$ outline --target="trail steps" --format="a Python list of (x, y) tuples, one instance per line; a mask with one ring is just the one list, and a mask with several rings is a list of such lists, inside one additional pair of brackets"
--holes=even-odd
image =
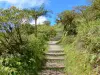
[(65, 69), (64, 60), (64, 54), (65, 56), (64, 51), (62, 48), (62, 47), (55, 43), (59, 42), (57, 41), (49, 41), (48, 44), (49, 44), (49, 48), (47, 53), (45, 53), (47, 62), (46, 61), (46, 65), (45, 65), (43, 70), (41, 74), (39, 75), (64, 75), (64, 67)]

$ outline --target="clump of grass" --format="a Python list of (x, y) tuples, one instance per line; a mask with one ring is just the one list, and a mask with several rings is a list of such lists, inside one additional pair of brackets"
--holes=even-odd
[(67, 45), (65, 48), (66, 58), (65, 56), (65, 60), (66, 66), (65, 64), (66, 68), (65, 69), (66, 75), (93, 75), (91, 74), (95, 75), (95, 73), (93, 74), (92, 70), (93, 72), (93, 70), (90, 63), (89, 64), (90, 54), (89, 53), (85, 51), (81, 51), (75, 50), (75, 48), (71, 45)]

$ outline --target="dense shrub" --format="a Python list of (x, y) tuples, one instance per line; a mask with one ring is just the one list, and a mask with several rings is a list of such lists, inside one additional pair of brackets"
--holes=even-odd
[(28, 39), (27, 43), (20, 45), (19, 49), (20, 47), (20, 52), (17, 52), (13, 54), (8, 54), (7, 52), (7, 55), (5, 59), (3, 61), (3, 65), (10, 68), (15, 68), (17, 73), (23, 75), (33, 74), (37, 75), (37, 74), (42, 67), (45, 62), (44, 61), (44, 52), (46, 48), (45, 45), (45, 40), (34, 37), (34, 35), (30, 35), (28, 38)]
[[(13, 28), (11, 32), (7, 32), (5, 29), (6, 32), (2, 32), (0, 36), (1, 37), (0, 40), (0, 49), (1, 55), (3, 59), (3, 62), (0, 64), (4, 66), (4, 67), (8, 67), (9, 68), (7, 71), (9, 71), (6, 73), (14, 73), (20, 75), (30, 75), (28, 74), (32, 75), (31, 74), (37, 75), (40, 70), (41, 72), (41, 70), (43, 66), (44, 63), (45, 65), (45, 62), (44, 57), (45, 59), (44, 53), (46, 49), (47, 45), (46, 47), (46, 41), (50, 39), (49, 38), (54, 36), (56, 33), (57, 32), (53, 33), (53, 29), (52, 31), (50, 26), (47, 26), (47, 29), (42, 29), (42, 25), (40, 29), (41, 30), (43, 30), (43, 33), (38, 33), (38, 36), (36, 37), (34, 36), (34, 32), (30, 33), (27, 32), (32, 30), (30, 28), (29, 26), (28, 30), (29, 29), (28, 31), (27, 29), (28, 26), (23, 25), (19, 25), (21, 26), (17, 28)], [(8, 70), (11, 69), (13, 68), (15, 69), (10, 72), (10, 70)]]
[(41, 34), (43, 38), (44, 36), (44, 39), (48, 41), (49, 40), (51, 40), (49, 39), (55, 37), (57, 32), (56, 31), (54, 28), (55, 27), (44, 25), (38, 27), (39, 37)]
[(2, 65), (2, 60), (4, 59), (0, 59), (0, 75), (11, 75), (13, 71), (14, 72), (17, 72), (15, 70), (17, 69), (13, 68), (6, 67)]
[(76, 19), (76, 15), (77, 15), (75, 11), (72, 11), (66, 10), (64, 11), (59, 14), (58, 15), (57, 19), (57, 23), (61, 23), (63, 26), (63, 31), (66, 33), (64, 34), (71, 35), (76, 35), (77, 33), (76, 28), (77, 28), (75, 20)]
[(62, 44), (66, 45), (65, 46), (66, 58), (65, 63), (66, 61), (66, 73), (68, 73), (72, 75), (94, 75), (99, 74), (100, 69), (99, 71), (100, 62), (99, 64), (100, 60), (100, 54), (99, 56), (100, 52), (100, 24), (99, 20), (95, 21), (92, 21), (87, 24), (88, 23), (81, 23), (78, 27), (78, 29), (77, 27), (78, 32), (77, 36), (64, 36), (62, 40)]
[[(23, 10), (19, 9), (18, 9), (15, 7), (11, 7), (11, 8), (0, 11), (0, 15), (3, 15), (1, 16), (0, 17), (0, 47), (0, 57), (2, 58), (2, 62), (0, 64), (1, 66), (0, 71), (3, 71), (6, 73), (3, 75), (38, 75), (38, 72), (41, 71), (43, 64), (45, 63), (44, 58), (44, 53), (46, 49), (46, 43), (47, 39), (45, 37), (44, 39), (44, 35), (46, 37), (48, 36), (45, 34), (38, 34), (37, 38), (36, 36), (35, 38), (34, 28), (35, 27), (27, 23), (23, 23), (23, 16), (25, 19), (29, 19), (28, 14), (26, 16), (26, 14)], [(3, 70), (2, 70), (3, 66), (5, 69)], [(6, 69), (7, 67), (7, 70), (4, 70)], [(1, 73), (0, 75), (2, 75)], [(49, 34), (48, 35), (49, 37)]]

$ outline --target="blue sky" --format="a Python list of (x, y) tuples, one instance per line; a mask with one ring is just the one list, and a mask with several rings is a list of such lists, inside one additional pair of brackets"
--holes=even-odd
[[(7, 8), (13, 5), (20, 8), (28, 8), (32, 7), (39, 6), (44, 3), (45, 3), (47, 9), (54, 11), (52, 12), (54, 13), (50, 15), (53, 17), (48, 19), (50, 20), (52, 25), (55, 24), (56, 15), (61, 12), (65, 10), (71, 10), (74, 6), (85, 5), (87, 4), (87, 0), (0, 0), (0, 8)], [(41, 22), (47, 19), (48, 18), (42, 17), (38, 20)]]
[(87, 4), (87, 0), (51, 0), (50, 5), (48, 5), (48, 8), (52, 10), (54, 13), (52, 16), (52, 18), (50, 19), (52, 22), (53, 25), (55, 23), (56, 15), (61, 12), (65, 10), (69, 10), (73, 9), (74, 6), (85, 5)]

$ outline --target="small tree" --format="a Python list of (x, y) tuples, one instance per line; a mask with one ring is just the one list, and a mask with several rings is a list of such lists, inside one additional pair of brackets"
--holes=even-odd
[(37, 38), (37, 21), (40, 16), (48, 16), (49, 11), (44, 8), (44, 6), (41, 6), (37, 8), (33, 8), (30, 10), (24, 10), (29, 13), (28, 14), (32, 15), (31, 16), (35, 21), (35, 35)]
[(61, 13), (58, 15), (58, 17), (57, 22), (62, 23), (64, 27), (64, 31), (66, 32), (67, 30), (67, 34), (70, 35), (75, 35), (76, 33), (76, 28), (75, 19), (76, 13), (73, 11), (65, 11)]

